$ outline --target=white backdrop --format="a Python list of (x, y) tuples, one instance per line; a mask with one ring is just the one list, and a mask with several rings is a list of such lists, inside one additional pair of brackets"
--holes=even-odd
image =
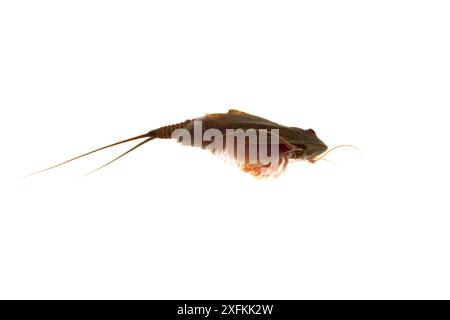
[[(448, 109), (450, 105), (450, 4), (442, 1), (169, 1), (3, 1), (0, 5), (0, 101), (1, 111), (0, 298), (413, 298), (450, 298), (450, 223), (448, 199)], [(278, 180), (258, 181), (204, 151), (178, 145), (173, 141), (153, 141), (108, 168), (82, 179), (74, 179), (129, 147), (123, 146), (30, 179), (18, 180), (20, 176), (88, 150), (165, 125), (213, 112), (225, 112), (231, 106), (287, 125), (313, 129), (330, 146), (353, 143), (363, 152), (340, 148), (327, 157), (337, 163), (292, 163)]]

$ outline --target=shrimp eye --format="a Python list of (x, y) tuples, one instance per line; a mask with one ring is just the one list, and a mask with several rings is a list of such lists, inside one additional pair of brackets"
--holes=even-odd
[(315, 135), (316, 134), (314, 130), (313, 129), (309, 129), (306, 131), (310, 134)]

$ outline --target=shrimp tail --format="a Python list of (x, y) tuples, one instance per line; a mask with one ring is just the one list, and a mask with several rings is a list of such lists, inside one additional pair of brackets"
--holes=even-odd
[(118, 156), (112, 160), (97, 168), (91, 171), (84, 175), (82, 176), (86, 176), (95, 172), (105, 167), (118, 160), (129, 153), (138, 148), (144, 144), (156, 138), (154, 137), (150, 137), (139, 143), (135, 146)]
[(116, 161), (146, 143), (152, 140), (157, 138), (162, 139), (170, 139), (174, 130), (182, 128), (191, 122), (193, 120), (186, 120), (186, 121), (171, 125), (161, 127), (157, 129), (152, 130), (146, 133), (110, 144), (77, 156), (54, 165), (31, 173), (21, 178), (25, 178), (59, 167), (79, 159), (95, 153), (105, 149), (136, 140), (142, 139), (146, 138), (146, 139), (117, 157), (103, 165), (85, 175), (87, 175), (94, 172), (99, 170)]
[[(33, 172), (21, 178), (25, 178), (47, 171), (56, 168), (76, 160), (87, 156), (108, 148), (110, 148), (121, 144), (140, 139), (145, 138), (149, 138), (144, 141), (147, 142), (155, 138), (153, 137), (152, 136), (152, 131), (149, 132), (145, 134), (143, 134), (130, 138), (113, 143), (96, 149), (77, 156), (59, 163), (49, 167)], [(143, 144), (143, 143), (135, 147), (133, 150)], [(131, 153), (132, 150), (127, 151)], [(152, 138), (149, 140), (150, 136)]]

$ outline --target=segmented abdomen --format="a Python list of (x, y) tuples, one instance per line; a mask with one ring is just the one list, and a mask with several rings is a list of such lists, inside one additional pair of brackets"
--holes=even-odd
[(183, 128), (193, 120), (187, 120), (182, 122), (175, 124), (164, 126), (157, 129), (151, 131), (150, 133), (153, 137), (163, 139), (168, 139), (172, 138), (172, 133), (177, 129)]

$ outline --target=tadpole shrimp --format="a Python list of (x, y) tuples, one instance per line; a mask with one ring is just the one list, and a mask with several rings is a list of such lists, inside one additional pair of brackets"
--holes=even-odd
[[(278, 150), (279, 158), (275, 165), (267, 163), (258, 158), (256, 162), (250, 163), (247, 157), (239, 163), (240, 168), (245, 172), (249, 173), (257, 177), (277, 176), (284, 171), (289, 161), (304, 160), (313, 163), (323, 159), (328, 152), (337, 148), (350, 145), (342, 145), (331, 149), (326, 152), (328, 148), (326, 144), (321, 140), (317, 136), (313, 129), (303, 129), (296, 127), (285, 126), (257, 116), (233, 109), (231, 109), (226, 113), (205, 114), (205, 116), (198, 118), (186, 120), (182, 122), (165, 126), (151, 130), (146, 133), (107, 145), (77, 156), (41, 170), (32, 173), (26, 176), (34, 175), (55, 168), (105, 149), (136, 140), (142, 140), (142, 141), (110, 161), (88, 173), (92, 173), (107, 166), (123, 157), (141, 146), (154, 139), (169, 139), (173, 138), (173, 133), (178, 129), (184, 129), (194, 136), (194, 121), (200, 121), (203, 133), (210, 129), (217, 129), (223, 136), (225, 141), (229, 129), (237, 130), (238, 129), (246, 130), (250, 129), (259, 130), (263, 129), (272, 134), (273, 129), (277, 129), (278, 135)], [(207, 143), (203, 143), (199, 146), (206, 149)], [(194, 146), (194, 142), (190, 141), (189, 145)], [(235, 152), (230, 155), (235, 158)], [(248, 140), (244, 143), (248, 144)]]

